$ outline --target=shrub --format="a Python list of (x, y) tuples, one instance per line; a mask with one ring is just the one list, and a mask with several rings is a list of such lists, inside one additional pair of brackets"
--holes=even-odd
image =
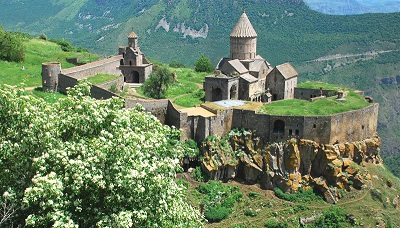
[(247, 216), (254, 217), (258, 215), (258, 212), (250, 208), (246, 209), (244, 214)]
[[(194, 171), (192, 176), (193, 176), (194, 179), (199, 182), (205, 182), (209, 180), (209, 179), (208, 175), (204, 172), (200, 166), (197, 166)], [(202, 193), (205, 194), (207, 193)]]
[(315, 220), (311, 227), (324, 227), (337, 228), (342, 227), (342, 225), (346, 220), (346, 218), (345, 213), (343, 209), (339, 207), (332, 207), (328, 210), (323, 211), (323, 215)]
[(210, 222), (219, 222), (224, 219), (228, 217), (231, 213), (231, 210), (225, 207), (221, 206), (219, 207), (210, 207), (204, 214), (205, 218)]
[(39, 39), (46, 40), (48, 40), (47, 34), (46, 36), (43, 32), (39, 37)]
[(75, 51), (75, 47), (72, 45), (67, 41), (63, 39), (51, 39), (50, 41), (55, 43), (59, 45), (60, 45), (61, 49), (65, 52), (71, 52)]
[(306, 189), (301, 189), (295, 194), (290, 194), (284, 193), (281, 189), (277, 188), (275, 188), (274, 191), (275, 195), (279, 198), (292, 202), (309, 202), (317, 200), (322, 200), (322, 196), (318, 195), (315, 193), (314, 193), (313, 189), (305, 190)]
[(174, 60), (169, 64), (169, 67), (176, 68), (185, 68), (185, 65), (182, 63), (178, 61)]
[(288, 227), (288, 226), (287, 222), (282, 222), (277, 220), (273, 218), (270, 219), (266, 222), (264, 226), (268, 228), (284, 228)]
[(0, 60), (10, 61), (15, 62), (21, 62), (24, 60), (25, 54), (25, 48), (22, 42), (22, 40), (21, 36), (9, 32), (3, 31), (0, 26)]
[(195, 63), (195, 71), (198, 72), (213, 72), (214, 68), (212, 64), (210, 59), (209, 59), (203, 54)]
[(261, 195), (259, 193), (255, 192), (249, 192), (248, 195), (249, 198), (254, 199), (259, 198)]

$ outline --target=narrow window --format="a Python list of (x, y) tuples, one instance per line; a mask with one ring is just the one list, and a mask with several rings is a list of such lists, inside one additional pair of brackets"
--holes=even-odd
[(299, 136), (299, 130), (295, 130), (295, 135), (298, 136)]
[(314, 123), (313, 128), (316, 128), (316, 124), (315, 125)]
[(292, 135), (293, 134), (292, 129), (289, 129), (289, 135)]

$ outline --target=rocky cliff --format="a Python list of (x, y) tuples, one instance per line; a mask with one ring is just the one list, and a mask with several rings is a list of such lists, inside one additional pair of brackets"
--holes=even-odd
[(349, 142), (341, 144), (329, 145), (319, 144), (314, 141), (294, 138), (282, 143), (263, 144), (254, 132), (239, 130), (230, 131), (228, 136), (222, 138), (210, 137), (202, 144), (201, 148), (203, 156), (202, 163), (203, 170), (213, 179), (227, 180), (239, 177), (250, 183), (259, 183), (263, 189), (273, 189), (277, 187), (288, 193), (295, 193), (301, 188), (308, 188), (313, 187), (321, 192), (329, 203), (336, 203), (340, 196), (339, 189), (349, 190), (367, 188), (371, 185), (371, 176), (363, 166), (366, 163), (380, 164), (380, 138), (376, 135), (369, 139), (357, 142)]

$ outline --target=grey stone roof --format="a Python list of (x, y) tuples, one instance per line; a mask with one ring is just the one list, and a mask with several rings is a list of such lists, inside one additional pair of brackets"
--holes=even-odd
[(258, 79), (251, 75), (252, 74), (247, 73), (239, 76), (241, 77), (241, 78), (251, 83), (257, 81)]
[(132, 31), (128, 36), (128, 38), (138, 38), (138, 37), (134, 31)]
[(292, 67), (290, 63), (284, 63), (284, 64), (277, 66), (276, 67), (276, 68), (282, 75), (285, 79), (290, 79), (288, 78), (296, 77), (298, 76), (298, 72)]
[(231, 60), (227, 62), (240, 74), (242, 74), (248, 72), (248, 68), (247, 70), (246, 67), (237, 59), (233, 59), (235, 60)]
[(241, 37), (246, 38), (257, 37), (257, 34), (247, 16), (245, 12), (244, 11), (240, 18), (230, 35), (230, 37)]

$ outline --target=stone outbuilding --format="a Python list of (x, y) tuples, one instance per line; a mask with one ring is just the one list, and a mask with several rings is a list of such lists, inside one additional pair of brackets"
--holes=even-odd
[(148, 61), (144, 54), (140, 50), (138, 43), (138, 36), (132, 31), (128, 36), (128, 47), (119, 47), (119, 54), (123, 56), (123, 59), (120, 60), (120, 64), (119, 68), (121, 72), (124, 77), (124, 82), (129, 83), (142, 83), (148, 78), (152, 71), (153, 65), (152, 63)]
[[(231, 99), (248, 100), (252, 101), (269, 102), (272, 94), (272, 100), (283, 99), (289, 99), (294, 97), (294, 88), (297, 84), (297, 72), (288, 64), (281, 65), (275, 68), (276, 80), (273, 75), (269, 75), (273, 72), (273, 67), (264, 58), (257, 54), (257, 34), (245, 12), (244, 11), (230, 35), (230, 57), (221, 59), (216, 68), (216, 73), (206, 77), (204, 82), (205, 96), (205, 101), (215, 101)], [(280, 85), (275, 85), (275, 81)], [(266, 92), (269, 87), (270, 91)]]
[(268, 74), (266, 84), (267, 88), (269, 88), (272, 95), (272, 101), (288, 99), (294, 99), (294, 89), (297, 85), (297, 78), (298, 74), (296, 70), (288, 63), (286, 63), (281, 65), (277, 66)]

